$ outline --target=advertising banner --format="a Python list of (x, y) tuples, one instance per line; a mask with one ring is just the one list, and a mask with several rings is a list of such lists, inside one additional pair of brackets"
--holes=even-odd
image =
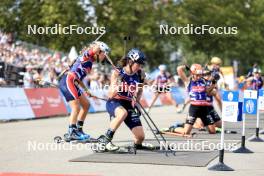
[(0, 88), (0, 118), (1, 120), (20, 119), (34, 118), (35, 116), (32, 110), (29, 102), (26, 95), (25, 94), (24, 89), (20, 88)]
[(52, 116), (57, 115), (65, 115), (67, 114), (67, 110), (65, 106), (64, 102), (60, 94), (58, 89), (54, 88), (40, 88), (36, 89), (24, 89), (25, 92), (28, 98), (30, 104), (34, 113), (37, 118), (42, 117)]

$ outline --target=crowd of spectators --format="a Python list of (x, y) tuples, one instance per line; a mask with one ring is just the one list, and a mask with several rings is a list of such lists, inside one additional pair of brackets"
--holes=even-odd
[[(65, 69), (70, 65), (70, 60), (67, 55), (63, 54), (60, 52), (56, 52), (46, 49), (46, 51), (42, 51), (40, 47), (36, 46), (32, 47), (32, 45), (26, 44), (23, 42), (15, 40), (11, 33), (5, 33), (0, 31), (0, 62), (3, 62), (7, 65), (13, 65), (19, 67), (24, 67), (26, 71), (25, 71), (23, 79), (23, 87), (27, 88), (31, 88), (39, 86), (35, 80), (42, 80), (49, 83), (58, 84), (57, 80), (57, 76)], [(86, 78), (85, 84), (90, 87), (101, 87), (109, 82), (108, 74), (106, 74), (95, 65), (96, 69)], [(8, 84), (7, 77), (2, 77), (0, 80), (0, 86), (9, 86)]]
[[(46, 48), (41, 47), (23, 42), (14, 39), (13, 35), (10, 33), (5, 33), (0, 31), (0, 73), (3, 69), (1, 63), (3, 63), (6, 65), (11, 65), (24, 68), (25, 72), (23, 74), (23, 88), (32, 88), (40, 86), (36, 80), (38, 80), (54, 84), (58, 84), (57, 78), (60, 73), (67, 68), (71, 64), (71, 60), (69, 59), (68, 55), (60, 52), (51, 51)], [(90, 88), (93, 89), (103, 88), (105, 85), (109, 85), (110, 81), (110, 77), (109, 70), (105, 72), (105, 68), (98, 65), (94, 63), (92, 71), (84, 80), (85, 85)], [(8, 80), (8, 76), (4, 74), (0, 74), (0, 86), (10, 86)], [(174, 77), (170, 77), (170, 81), (173, 86), (183, 86), (180, 79), (175, 75)], [(155, 76), (147, 81), (148, 85), (154, 84)], [(246, 81), (240, 77), (237, 81), (238, 84)], [(255, 63), (251, 70), (248, 74), (252, 74), (253, 68), (257, 67)]]

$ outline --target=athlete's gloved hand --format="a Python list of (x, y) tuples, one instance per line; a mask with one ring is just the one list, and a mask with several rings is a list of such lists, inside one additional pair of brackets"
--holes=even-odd
[(89, 92), (88, 88), (85, 88), (84, 91), (85, 91), (85, 95), (89, 97), (92, 97), (92, 95), (90, 91)]
[(212, 83), (213, 85), (217, 83), (218, 82), (214, 79), (213, 78)]
[(189, 71), (190, 71), (190, 67), (188, 65), (184, 65), (186, 70)]
[(123, 80), (124, 78), (124, 74), (123, 73), (119, 73), (117, 79), (118, 89), (119, 91), (122, 87), (122, 90), (126, 90), (125, 89), (127, 85), (125, 84)]

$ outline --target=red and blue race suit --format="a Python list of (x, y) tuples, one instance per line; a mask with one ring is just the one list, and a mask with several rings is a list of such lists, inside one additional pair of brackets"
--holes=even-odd
[(115, 112), (116, 108), (121, 107), (122, 107), (127, 110), (128, 115), (127, 116), (124, 121), (127, 126), (132, 130), (133, 128), (138, 126), (142, 126), (139, 116), (140, 116), (138, 112), (136, 112), (136, 110), (132, 105), (133, 96), (134, 96), (137, 91), (137, 88), (138, 84), (143, 82), (143, 80), (141, 80), (140, 72), (133, 74), (128, 74), (122, 69), (118, 69), (119, 73), (120, 81), (121, 85), (119, 90), (117, 94), (114, 98), (108, 100), (106, 104), (106, 108), (111, 118), (115, 116)]
[(205, 79), (201, 78), (196, 81), (190, 80), (190, 82), (187, 88), (187, 89), (189, 93), (190, 101), (191, 107), (190, 105), (188, 116), (186, 120), (186, 124), (188, 124), (193, 125), (197, 117), (201, 118), (202, 121), (205, 126), (211, 125), (215, 123), (214, 122), (211, 116), (209, 116), (209, 109), (211, 102), (208, 102), (207, 97), (208, 96), (206, 91), (208, 84)]
[(206, 91), (207, 83), (204, 79), (200, 79), (196, 81), (191, 80), (187, 88), (191, 102), (191, 105), (203, 106), (207, 106), (211, 104), (207, 102), (207, 95)]
[(60, 89), (67, 101), (78, 99), (79, 96), (81, 96), (81, 91), (76, 83), (76, 80), (78, 80), (82, 81), (90, 72), (91, 71), (94, 60), (93, 55), (94, 57), (94, 53), (90, 50), (87, 50), (81, 55), (77, 58), (68, 72), (68, 73), (64, 75), (60, 81), (59, 86)]

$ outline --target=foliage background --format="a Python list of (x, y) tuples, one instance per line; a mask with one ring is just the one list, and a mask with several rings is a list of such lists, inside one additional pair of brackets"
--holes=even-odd
[[(124, 48), (124, 36), (131, 36), (131, 40), (128, 43), (128, 48), (135, 47), (141, 48), (145, 52), (148, 57), (148, 62), (150, 69), (161, 63), (169, 64), (172, 71), (175, 71), (175, 66), (180, 62), (189, 63), (198, 62), (206, 64), (212, 56), (217, 56), (223, 59), (225, 65), (231, 65), (233, 60), (239, 61), (240, 74), (244, 72), (252, 66), (254, 62), (263, 65), (264, 37), (264, 0), (238, 0), (234, 1), (228, 0), (149, 0), (67, 0), (63, 1), (45, 0), (4, 0), (0, 2), (0, 29), (7, 32), (14, 32), (16, 39), (18, 39), (57, 50), (68, 52), (73, 45), (79, 50), (86, 44), (94, 40), (98, 36), (88, 35), (80, 35), (76, 34), (72, 35), (27, 35), (27, 25), (52, 26), (59, 24), (66, 26), (73, 24), (81, 26), (105, 26), (107, 31), (101, 40), (103, 40), (111, 46), (112, 50), (111, 56), (116, 59), (122, 57)], [(232, 35), (160, 35), (159, 30), (159, 24), (167, 24), (170, 26), (184, 26), (187, 24), (193, 24), (198, 26), (206, 24), (212, 26), (234, 26), (238, 27), (238, 35)], [(177, 62), (171, 63), (170, 54), (176, 51), (182, 55)]]

